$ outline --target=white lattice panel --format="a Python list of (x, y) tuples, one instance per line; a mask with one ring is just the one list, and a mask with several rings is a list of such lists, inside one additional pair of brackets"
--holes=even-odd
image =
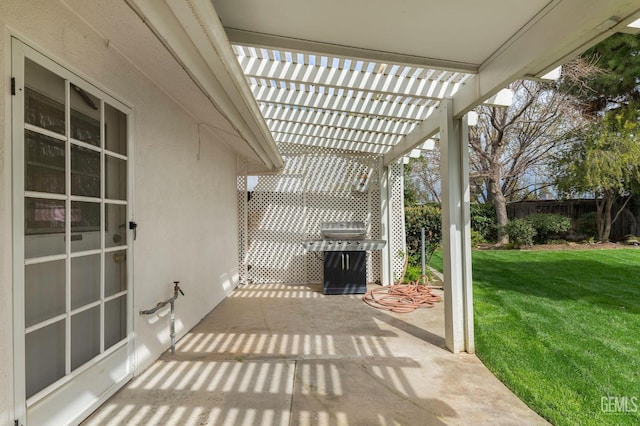
[(391, 267), (394, 280), (399, 279), (403, 272), (406, 253), (405, 224), (404, 219), (404, 197), (403, 174), (403, 164), (389, 164), (389, 171), (390, 205), (391, 206), (390, 241), (387, 243), (391, 244)]
[[(327, 149), (281, 144), (280, 150), (285, 161), (285, 169), (281, 174), (273, 176), (261, 176), (248, 207), (248, 225), (249, 247), (247, 261), (250, 266), (248, 274), (251, 281), (258, 283), (293, 282), (320, 282), (322, 278), (322, 254), (306, 252), (301, 244), (302, 239), (320, 239), (320, 223), (324, 221), (363, 221), (367, 226), (367, 238), (380, 239), (380, 181), (381, 160), (380, 156)], [(380, 282), (381, 264), (381, 252), (368, 253), (368, 281)], [(364, 174), (368, 176), (367, 192), (354, 191), (354, 182)]]
[(247, 161), (239, 156), (237, 163), (237, 200), (238, 222), (238, 255), (239, 263), (238, 267), (239, 281), (242, 285), (247, 282), (246, 260), (245, 262), (247, 243), (247, 175)]
[(285, 171), (282, 175), (274, 176), (261, 176), (248, 204), (248, 229), (249, 243), (247, 260), (249, 281), (257, 283), (292, 283), (305, 281), (304, 260), (304, 249), (300, 243), (304, 239), (305, 233), (304, 201), (303, 192), (303, 175), (288, 175)]

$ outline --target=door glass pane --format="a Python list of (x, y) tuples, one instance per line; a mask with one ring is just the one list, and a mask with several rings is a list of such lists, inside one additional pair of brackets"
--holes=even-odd
[(32, 191), (63, 194), (65, 191), (65, 142), (57, 139), (42, 135), (31, 131), (25, 130), (25, 190)]
[(126, 193), (127, 183), (127, 162), (117, 158), (107, 155), (105, 156), (106, 166), (106, 173), (105, 177), (106, 181), (106, 199), (126, 200), (127, 192)]
[(106, 224), (105, 247), (113, 247), (126, 245), (127, 241), (127, 221), (126, 210), (127, 206), (125, 205), (106, 204)]
[(107, 104), (105, 104), (105, 140), (106, 138), (105, 148), (110, 151), (123, 155), (127, 155), (127, 132), (127, 116), (122, 112), (114, 108)]
[(65, 260), (49, 262), (25, 266), (25, 322), (27, 327), (31, 326), (61, 314), (65, 312)]
[(71, 369), (74, 370), (88, 361), (100, 353), (100, 305), (90, 309), (74, 315), (71, 320)]
[(25, 344), (26, 396), (28, 398), (32, 396), (65, 375), (65, 321), (62, 320), (48, 326), (30, 333), (25, 336)]
[(78, 257), (71, 259), (71, 309), (73, 310), (81, 307), (85, 305), (99, 300), (100, 296), (100, 254)]
[[(18, 363), (25, 362), (27, 398), (32, 397), (64, 377), (70, 368), (76, 372), (107, 349), (127, 339), (127, 294), (117, 297), (119, 293), (127, 293), (127, 249), (127, 231), (128, 161), (117, 157), (128, 156), (127, 115), (104, 102), (99, 90), (88, 83), (65, 74), (66, 80), (25, 57), (24, 122), (18, 123), (24, 132), (24, 155), (24, 176), (19, 177), (15, 187), (21, 195), (24, 190), (25, 260), (57, 255), (63, 259), (24, 266), (24, 305), (15, 312), (25, 317), (24, 348), (25, 358)], [(104, 247), (113, 247), (114, 252), (104, 253)], [(63, 387), (55, 391), (62, 394), (68, 390)], [(85, 251), (96, 251), (89, 256)], [(116, 298), (105, 302), (105, 297)]]
[(109, 348), (126, 337), (127, 330), (126, 323), (126, 294), (120, 297), (105, 303), (105, 349)]
[(50, 255), (63, 254), (65, 251), (64, 231), (65, 223), (65, 202), (60, 200), (50, 200), (34, 198), (25, 198), (25, 258), (31, 258)]
[(71, 204), (71, 240), (72, 252), (95, 249), (99, 249), (101, 245), (100, 236), (100, 203), (84, 202), (79, 202), (73, 201)]
[(65, 134), (65, 112), (64, 108), (65, 96), (65, 85), (63, 79), (49, 71), (32, 61), (27, 59), (25, 62), (25, 122), (60, 134)]
[(113, 252), (105, 253), (105, 298), (127, 289), (127, 274), (126, 251), (124, 250)]
[(72, 145), (71, 150), (71, 191), (72, 195), (86, 196), (100, 198), (100, 153), (86, 148)]
[(71, 117), (71, 137), (78, 140), (100, 147), (100, 100), (76, 85), (70, 83)]

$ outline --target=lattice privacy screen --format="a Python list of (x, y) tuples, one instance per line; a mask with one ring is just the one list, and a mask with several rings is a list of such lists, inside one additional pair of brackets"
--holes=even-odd
[[(259, 181), (249, 200), (246, 191), (242, 192), (241, 180), (247, 181), (242, 175), (238, 179), (238, 206), (241, 241), (246, 231), (246, 247), (239, 243), (240, 282), (269, 283), (313, 283), (322, 281), (322, 253), (307, 252), (300, 243), (306, 239), (320, 239), (320, 224), (324, 221), (363, 221), (367, 227), (367, 238), (381, 239), (381, 207), (380, 174), (382, 170), (382, 159), (378, 155), (291, 144), (279, 144), (285, 166), (282, 173), (275, 175), (260, 176)], [(367, 253), (367, 281), (378, 283), (381, 279), (381, 251)], [(403, 211), (393, 210), (394, 214), (400, 214), (399, 230), (393, 229), (393, 239), (400, 239), (392, 245), (404, 247), (404, 228)], [(399, 185), (392, 185), (394, 197), (402, 206), (402, 166), (400, 165)], [(353, 189), (364, 181), (366, 189), (363, 193)], [(242, 229), (242, 215), (246, 213), (246, 230)], [(402, 272), (401, 260), (398, 274)], [(242, 262), (246, 258), (246, 270)]]
[(247, 237), (247, 197), (247, 162), (245, 158), (238, 156), (237, 163), (237, 206), (238, 214), (238, 255), (239, 263), (238, 267), (239, 283), (246, 283), (247, 277), (246, 263)]
[(394, 282), (401, 277), (404, 267), (406, 251), (405, 226), (404, 213), (404, 205), (403, 164), (390, 164), (389, 167), (390, 204), (390, 233), (391, 237), (389, 242), (391, 250), (391, 266)]

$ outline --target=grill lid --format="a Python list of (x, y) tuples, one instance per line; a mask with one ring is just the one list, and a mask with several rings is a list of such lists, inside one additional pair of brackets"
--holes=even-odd
[(366, 228), (364, 222), (351, 221), (353, 222), (322, 222), (320, 229), (321, 234), (324, 239), (330, 240), (362, 239), (366, 236)]

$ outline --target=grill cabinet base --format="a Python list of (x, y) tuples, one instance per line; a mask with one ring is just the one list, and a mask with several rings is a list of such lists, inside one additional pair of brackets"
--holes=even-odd
[(325, 251), (324, 256), (324, 279), (323, 294), (327, 295), (334, 294), (362, 294), (366, 293), (366, 252), (362, 251)]

